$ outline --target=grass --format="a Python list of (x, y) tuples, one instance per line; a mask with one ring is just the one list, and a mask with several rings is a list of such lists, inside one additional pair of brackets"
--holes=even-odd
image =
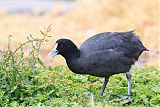
[[(100, 96), (101, 87), (103, 83), (103, 79), (90, 76), (86, 76), (82, 75), (74, 74), (65, 66), (59, 66), (51, 70), (52, 69), (37, 68), (36, 73), (32, 73), (32, 69), (26, 68), (22, 72), (18, 77), (16, 75), (16, 82), (12, 80), (13, 75), (8, 78), (4, 76), (1, 81), (1, 89), (0, 94), (1, 98), (0, 101), (2, 106), (15, 106), (13, 105), (20, 106), (62, 106), (60, 107), (68, 106), (74, 106), (80, 107), (78, 106), (88, 107), (92, 105), (92, 103), (96, 106), (119, 106), (124, 103), (114, 103), (113, 100), (123, 95), (127, 95), (127, 84), (125, 76), (123, 74), (112, 76), (108, 85), (104, 97)], [(132, 99), (132, 104), (128, 106), (136, 106), (134, 107), (140, 106), (151, 107), (160, 106), (160, 71), (155, 67), (149, 67), (141, 69), (138, 68), (132, 69), (132, 84), (133, 88), (132, 90), (133, 94)], [(90, 101), (87, 95), (92, 93), (94, 97), (94, 102)], [(8, 83), (7, 79), (11, 79), (12, 83)]]
[[(7, 107), (28, 107), (32, 106), (41, 107), (47, 106), (62, 107), (99, 107), (118, 106), (116, 107), (122, 106), (123, 102), (118, 103), (112, 102), (117, 98), (127, 94), (127, 83), (126, 78), (124, 74), (115, 75), (111, 77), (107, 87), (105, 91), (105, 96), (100, 96), (101, 87), (103, 83), (103, 79), (101, 78), (85, 75), (81, 75), (72, 73), (67, 67), (63, 66), (58, 66), (54, 68), (43, 63), (43, 62), (39, 56), (39, 52), (43, 44), (49, 40), (48, 32), (51, 30), (49, 28), (45, 31), (41, 31), (43, 38), (39, 39), (32, 36), (27, 37), (28, 39), (26, 42), (22, 43), (19, 47), (14, 50), (10, 49), (12, 48), (10, 40), (12, 40), (10, 36), (7, 48), (3, 51), (3, 55), (0, 61), (0, 106)], [(143, 107), (141, 106), (149, 107), (156, 107), (160, 106), (160, 69), (154, 66), (149, 67), (139, 68), (134, 68), (131, 70), (132, 76), (132, 88), (133, 86), (132, 93), (133, 91), (132, 101), (131, 105), (126, 105), (126, 107), (131, 107), (129, 106), (138, 107)], [(29, 53), (29, 58), (26, 62), (24, 55), (24, 51), (25, 45), (31, 45), (32, 49)], [(93, 100), (89, 99), (89, 95), (93, 95)]]

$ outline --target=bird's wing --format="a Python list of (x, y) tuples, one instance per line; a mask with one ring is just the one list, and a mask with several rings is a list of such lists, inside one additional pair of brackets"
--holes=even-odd
[(132, 32), (134, 31), (130, 31), (128, 32), (106, 32), (98, 34), (88, 39), (81, 45), (79, 49), (81, 50), (85, 50), (86, 54), (88, 53), (86, 52), (92, 52), (96, 51), (109, 50), (113, 49), (113, 50), (118, 52), (122, 52), (128, 57), (138, 59), (139, 55), (145, 50), (147, 49), (142, 45), (142, 43), (138, 37)]

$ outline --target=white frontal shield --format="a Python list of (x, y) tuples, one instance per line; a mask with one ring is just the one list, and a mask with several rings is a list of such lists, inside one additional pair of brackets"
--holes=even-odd
[(57, 55), (58, 53), (57, 46), (58, 48), (58, 43), (56, 43), (53, 49), (49, 52), (48, 56), (52, 56), (53, 57)]

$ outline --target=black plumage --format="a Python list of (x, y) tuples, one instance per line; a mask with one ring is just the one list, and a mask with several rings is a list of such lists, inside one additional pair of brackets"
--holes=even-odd
[[(71, 40), (67, 39), (60, 39), (56, 41), (56, 47), (49, 53), (53, 56), (59, 54), (63, 56), (66, 60), (68, 66), (71, 71), (78, 74), (87, 74), (100, 77), (105, 77), (105, 81), (103, 86), (102, 89), (102, 95), (109, 79), (109, 77), (115, 74), (122, 73), (126, 73), (127, 77), (128, 81), (130, 81), (131, 76), (129, 72), (131, 65), (133, 65), (138, 59), (142, 52), (147, 50), (143, 45), (138, 36), (135, 35), (133, 31), (128, 31), (130, 32), (106, 32), (98, 34), (92, 37), (87, 40), (81, 45), (79, 49), (77, 47)], [(127, 96), (131, 96), (131, 90), (127, 90), (130, 91)], [(131, 84), (128, 83), (128, 87), (130, 85), (131, 88)], [(129, 99), (129, 103), (131, 98), (126, 97)]]

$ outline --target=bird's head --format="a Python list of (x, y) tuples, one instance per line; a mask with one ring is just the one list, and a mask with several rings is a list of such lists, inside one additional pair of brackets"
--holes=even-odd
[(53, 57), (57, 55), (61, 55), (65, 58), (69, 58), (73, 56), (77, 56), (79, 53), (79, 51), (77, 47), (71, 40), (67, 39), (60, 39), (58, 40), (57, 40), (54, 47), (49, 53), (49, 55)]

